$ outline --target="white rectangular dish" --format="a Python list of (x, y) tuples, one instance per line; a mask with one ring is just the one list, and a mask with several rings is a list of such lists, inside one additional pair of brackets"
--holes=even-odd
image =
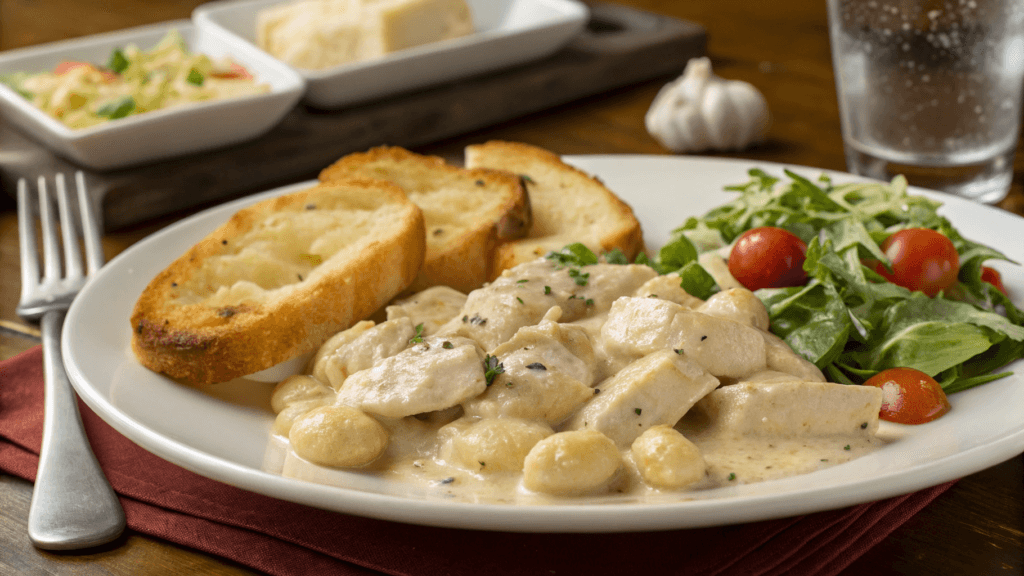
[(175, 29), (180, 33), (189, 49), (213, 57), (228, 56), (251, 72), (258, 82), (270, 84), (270, 93), (223, 100), (200, 102), (186, 106), (134, 115), (82, 129), (72, 129), (51, 117), (6, 85), (0, 84), (0, 109), (3, 121), (12, 123), (42, 142), (57, 153), (81, 165), (100, 170), (116, 169), (228, 145), (255, 137), (271, 129), (300, 99), (305, 87), (304, 80), (294, 70), (244, 42), (209, 29), (198, 29), (188, 20), (178, 20), (0, 53), (0, 75), (51, 70), (62, 61), (84, 61), (102, 65), (106, 63), (113, 49), (134, 43), (143, 49), (150, 49), (170, 30)]
[[(575, 0), (468, 0), (476, 32), (468, 36), (394, 52), (379, 59), (347, 64), (324, 70), (295, 69), (307, 81), (306, 102), (318, 108), (332, 109), (442, 83), (538, 59), (555, 52), (566, 44), (584, 28), (589, 16), (587, 6)], [(192, 13), (197, 27), (216, 31), (256, 47), (256, 21), (259, 10), (282, 3), (282, 0), (242, 0), (238, 1), (220, 1), (202, 5)]]

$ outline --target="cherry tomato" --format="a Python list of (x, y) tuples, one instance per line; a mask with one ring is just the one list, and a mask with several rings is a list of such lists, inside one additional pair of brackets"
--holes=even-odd
[(229, 66), (229, 70), (216, 70), (210, 74), (211, 76), (219, 78), (230, 79), (252, 79), (254, 78), (250, 72), (243, 66), (232, 61)]
[(882, 391), (883, 396), (880, 414), (881, 419), (892, 422), (906, 424), (922, 424), (936, 419), (948, 412), (951, 408), (947, 397), (938, 382), (923, 372), (910, 368), (892, 368), (881, 372), (867, 380), (863, 385), (879, 387)]
[(54, 70), (54, 74), (58, 75), (62, 75), (72, 70), (85, 67), (84, 68), (97, 71), (102, 75), (104, 81), (108, 83), (117, 80), (118, 78), (117, 74), (109, 70), (103, 69), (98, 69), (92, 64), (87, 62), (71, 61), (65, 61), (58, 64)]
[(959, 270), (959, 256), (951, 241), (945, 235), (930, 229), (915, 228), (902, 230), (893, 234), (886, 239), (881, 248), (892, 263), (892, 272), (888, 272), (880, 262), (875, 264), (875, 271), (890, 281), (913, 291), (920, 291), (929, 296), (933, 296), (951, 285), (956, 281)]
[(1007, 292), (1003, 283), (999, 272), (992, 268), (983, 266), (981, 276), (982, 281), (990, 283), (1006, 296)]
[(93, 68), (92, 64), (86, 62), (72, 61), (62, 61), (54, 68), (54, 74), (61, 75), (69, 71), (80, 67)]
[(803, 268), (807, 246), (801, 239), (784, 229), (772, 227), (759, 227), (744, 232), (735, 243), (728, 259), (728, 268), (733, 277), (751, 291), (763, 288), (777, 288), (803, 285), (808, 280)]

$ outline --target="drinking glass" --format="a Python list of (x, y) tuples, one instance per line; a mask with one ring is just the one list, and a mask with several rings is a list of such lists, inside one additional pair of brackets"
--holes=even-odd
[(1024, 66), (1024, 0), (827, 0), (830, 34), (847, 167), (853, 173), (886, 180), (903, 173), (911, 184), (951, 193), (986, 203), (997, 202), (1006, 196), (1012, 178), (1013, 160), (1020, 128)]

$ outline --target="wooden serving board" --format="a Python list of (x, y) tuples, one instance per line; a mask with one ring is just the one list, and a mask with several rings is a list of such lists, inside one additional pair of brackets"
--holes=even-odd
[[(476, 130), (619, 87), (664, 76), (681, 74), (689, 58), (704, 55), (707, 34), (696, 24), (612, 4), (591, 3), (591, 23), (566, 48), (546, 59), (342, 110), (324, 111), (301, 105), (287, 115), (277, 127), (255, 140), (221, 149), (132, 168), (103, 172), (84, 170), (94, 200), (101, 208), (105, 231), (118, 230), (159, 217), (315, 177), (321, 169), (345, 154), (384, 144), (413, 148)], [(51, 153), (47, 148), (5, 123), (0, 123), (0, 186), (13, 198), (18, 179), (78, 170), (78, 166)]]

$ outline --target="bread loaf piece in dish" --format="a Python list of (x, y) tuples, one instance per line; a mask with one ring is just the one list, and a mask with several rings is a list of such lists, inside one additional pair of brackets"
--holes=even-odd
[(503, 270), (530, 261), (575, 242), (581, 242), (596, 253), (609, 251), (614, 248), (620, 248), (631, 261), (643, 248), (641, 228), (631, 209), (597, 179), (565, 163), (555, 154), (540, 148), (520, 143), (497, 141), (466, 147), (465, 155), (467, 168), (489, 168), (507, 171), (519, 175), (525, 180), (532, 208), (533, 224), (526, 238), (504, 244), (498, 248), (493, 265), (496, 270)]
[(448, 164), (441, 158), (416, 154), (399, 147), (377, 147), (366, 152), (347, 155), (322, 171), (319, 179), (325, 183), (340, 178), (376, 178), (396, 183), (423, 210), (426, 226), (427, 253), (423, 267), (411, 290), (419, 291), (431, 286), (442, 285), (467, 293), (497, 276), (503, 268), (493, 268), (495, 254), (505, 242), (525, 237), (531, 224), (530, 202), (520, 178), (509, 173), (483, 169), (465, 169)]
[(257, 372), (316, 349), (332, 335), (369, 316), (410, 285), (418, 273), (426, 250), (423, 213), (398, 186), (379, 180), (352, 180), (326, 182), (302, 191), (265, 200), (243, 209), (159, 273), (142, 292), (131, 317), (133, 350), (143, 366), (193, 384), (217, 383)]

